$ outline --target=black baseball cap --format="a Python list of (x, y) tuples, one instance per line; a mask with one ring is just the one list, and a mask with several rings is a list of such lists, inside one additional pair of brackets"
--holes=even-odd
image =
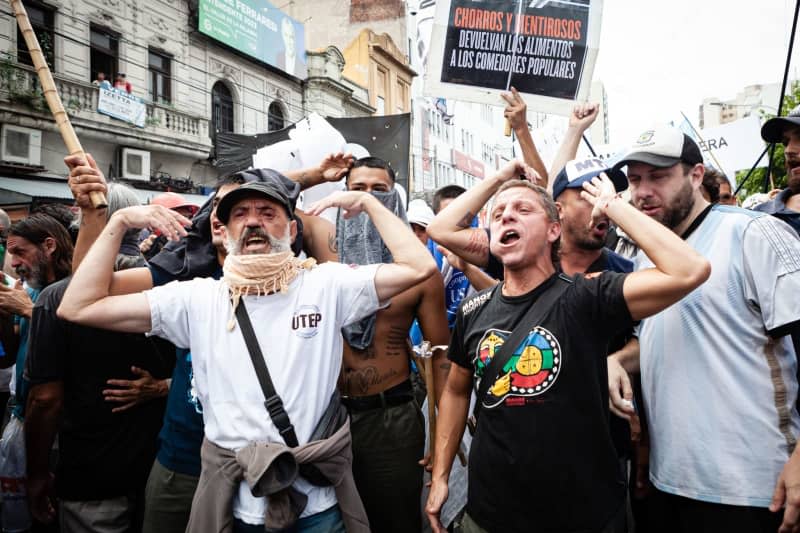
[(279, 179), (274, 176), (261, 176), (261, 181), (251, 181), (244, 184), (225, 195), (217, 206), (217, 216), (223, 224), (227, 224), (233, 206), (241, 200), (249, 197), (260, 196), (278, 203), (285, 209), (290, 220), (292, 220), (296, 199), (300, 189), (299, 184), (290, 180), (276, 171), (267, 169), (259, 169), (259, 173), (273, 173), (278, 175)]
[(761, 130), (761, 135), (764, 141), (771, 143), (783, 143), (783, 134), (786, 129), (791, 127), (794, 128), (800, 127), (800, 105), (791, 110), (789, 114), (785, 116), (775, 117), (765, 122)]

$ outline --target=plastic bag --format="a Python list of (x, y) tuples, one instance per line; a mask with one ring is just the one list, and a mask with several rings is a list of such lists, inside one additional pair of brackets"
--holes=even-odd
[(31, 526), (31, 518), (28, 507), (27, 495), (25, 486), (26, 464), (25, 443), (23, 429), (23, 423), (17, 418), (12, 416), (0, 440), (0, 495), (2, 502), (0, 509), (0, 528), (5, 533), (11, 533), (27, 531)]

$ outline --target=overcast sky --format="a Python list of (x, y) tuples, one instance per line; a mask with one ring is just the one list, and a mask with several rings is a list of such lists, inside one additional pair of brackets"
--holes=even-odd
[[(732, 98), (747, 85), (780, 82), (783, 74), (795, 2), (788, 0), (756, 0), (748, 2), (732, 0), (605, 0), (600, 47), (593, 78), (603, 81), (608, 95), (610, 136), (613, 144), (627, 144), (642, 130), (656, 122), (666, 122), (679, 118), (681, 110), (697, 125), (698, 108), (704, 97)], [(789, 79), (797, 78), (799, 45), (796, 39)]]

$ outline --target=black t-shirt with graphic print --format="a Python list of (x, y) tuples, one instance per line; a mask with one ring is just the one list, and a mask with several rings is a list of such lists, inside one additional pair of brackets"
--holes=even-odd
[[(530, 334), (503, 369), (485, 397), (470, 453), (467, 513), (487, 531), (583, 533), (599, 531), (611, 520), (624, 501), (625, 486), (609, 431), (607, 398), (606, 363), (607, 345), (613, 337), (633, 325), (622, 291), (625, 274), (606, 272), (589, 278), (579, 275)], [(474, 373), (476, 391), (486, 365), (546, 287), (555, 282), (555, 275), (529, 293), (518, 297), (502, 296), (502, 284), (463, 300), (449, 347), (449, 359)]]

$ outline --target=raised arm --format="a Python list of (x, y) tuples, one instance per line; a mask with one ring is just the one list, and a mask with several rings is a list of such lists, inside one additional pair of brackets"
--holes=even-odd
[(112, 296), (113, 265), (123, 236), (128, 229), (148, 227), (159, 230), (169, 238), (174, 240), (186, 233), (184, 226), (191, 225), (190, 221), (176, 212), (157, 205), (126, 208), (118, 211), (113, 215), (73, 276), (58, 310), (58, 316), (63, 319), (84, 325), (117, 331), (142, 333), (151, 330), (150, 309), (145, 295), (140, 293)]
[(89, 196), (91, 192), (107, 193), (106, 180), (91, 155), (86, 154), (87, 160), (77, 156), (68, 156), (63, 160), (70, 170), (68, 183), (77, 205), (81, 211), (81, 222), (77, 239), (74, 249), (72, 263), (72, 271), (76, 271), (89, 249), (100, 234), (105, 226), (107, 219), (107, 208), (98, 209), (93, 206)]
[(709, 262), (669, 229), (636, 209), (618, 195), (609, 179), (603, 173), (600, 177), (583, 184), (582, 196), (594, 205), (593, 217), (605, 214), (636, 242), (653, 262), (656, 268), (638, 271), (627, 276), (623, 287), (624, 297), (633, 320), (639, 320), (655, 314), (676, 302), (703, 283), (710, 276), (711, 268)]
[[(521, 96), (515, 88), (511, 86), (510, 93), (501, 93), (501, 97), (506, 101), (507, 105), (504, 111), (504, 116), (510, 123), (518, 141), (526, 164), (535, 170), (538, 175), (543, 178), (547, 175), (547, 171), (535, 145), (528, 126), (527, 115), (527, 105)], [(544, 182), (537, 185), (545, 186)]]
[(327, 182), (335, 182), (340, 180), (346, 175), (353, 163), (354, 159), (352, 155), (339, 152), (340, 153), (331, 154), (322, 160), (317, 166), (299, 170), (285, 171), (287, 177), (300, 184), (302, 191), (319, 184)]
[(318, 215), (325, 209), (332, 207), (339, 207), (343, 209), (345, 218), (349, 218), (363, 211), (368, 215), (393, 257), (394, 263), (383, 265), (376, 273), (375, 284), (379, 300), (386, 300), (424, 281), (437, 271), (436, 264), (427, 249), (416, 237), (407, 225), (387, 209), (371, 194), (358, 191), (335, 192), (308, 208), (307, 214)]
[(429, 223), (427, 230), (429, 237), (437, 243), (469, 262), (480, 267), (488, 266), (489, 259), (489, 238), (483, 229), (470, 227), (473, 218), (490, 199), (504, 182), (517, 178), (523, 174), (534, 183), (538, 182), (538, 177), (534, 170), (515, 159), (507, 164), (493, 176), (482, 181), (456, 198)]
[(576, 158), (578, 148), (584, 133), (594, 122), (598, 115), (599, 107), (597, 104), (584, 103), (579, 105), (574, 108), (569, 120), (569, 124), (563, 140), (554, 159), (548, 176), (547, 187), (548, 192), (552, 193), (552, 187), (556, 176), (563, 169), (567, 162)]
[(472, 287), (477, 291), (480, 291), (494, 286), (499, 282), (476, 266), (464, 260), (459, 256), (441, 246), (437, 246), (439, 252), (443, 254), (450, 265), (457, 269), (462, 271)]
[(306, 253), (321, 263), (332, 261), (334, 262), (338, 261), (338, 253), (336, 243), (336, 230), (335, 226), (325, 219), (321, 217), (307, 215), (299, 209), (295, 209), (295, 215), (302, 221), (303, 227), (303, 248)]

